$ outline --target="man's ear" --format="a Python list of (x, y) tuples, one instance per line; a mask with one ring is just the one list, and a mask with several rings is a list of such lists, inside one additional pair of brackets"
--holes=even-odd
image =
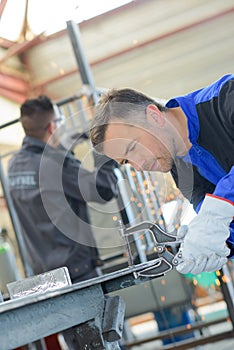
[(54, 132), (54, 126), (52, 122), (51, 121), (48, 125), (47, 130), (51, 136)]
[(163, 113), (159, 110), (157, 106), (153, 104), (149, 104), (146, 108), (146, 116), (148, 121), (151, 125), (155, 125), (155, 124), (159, 127), (163, 127), (165, 123), (165, 119)]

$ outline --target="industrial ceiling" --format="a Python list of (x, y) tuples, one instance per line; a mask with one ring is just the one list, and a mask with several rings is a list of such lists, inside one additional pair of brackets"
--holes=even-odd
[[(96, 86), (105, 88), (118, 87), (133, 87), (156, 97), (165, 99), (197, 89), (217, 79), (222, 75), (233, 71), (234, 47), (233, 43), (234, 33), (234, 5), (233, 0), (135, 0), (125, 5), (79, 24), (83, 46)], [(29, 39), (27, 33), (30, 29), (26, 20), (25, 26), (21, 31), (21, 39), (17, 43), (1, 38), (0, 43), (0, 95), (18, 103), (23, 102), (26, 98), (40, 94), (48, 94), (52, 99), (57, 100), (77, 93), (82, 88), (82, 84), (67, 29), (49, 36), (42, 34), (33, 36)], [(4, 12), (4, 0), (1, 4), (0, 11)]]

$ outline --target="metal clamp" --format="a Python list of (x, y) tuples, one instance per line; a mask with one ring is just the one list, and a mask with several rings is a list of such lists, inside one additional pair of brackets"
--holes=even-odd
[(175, 256), (177, 253), (182, 240), (177, 238), (177, 236), (166, 232), (160, 228), (157, 224), (146, 221), (142, 222), (129, 228), (125, 228), (121, 221), (119, 224), (119, 229), (121, 237), (123, 238), (128, 256), (128, 262), (130, 267), (135, 266), (133, 257), (131, 249), (128, 238), (130, 236), (137, 232), (148, 230), (152, 235), (155, 247), (155, 251), (157, 252), (158, 258), (149, 261), (143, 264), (144, 268), (141, 270), (133, 273), (135, 278), (142, 277), (159, 277), (164, 275), (178, 265), (179, 261)]

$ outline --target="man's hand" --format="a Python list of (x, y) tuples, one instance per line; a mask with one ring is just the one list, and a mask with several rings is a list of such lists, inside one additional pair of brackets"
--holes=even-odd
[[(188, 226), (180, 228), (178, 232), (178, 238), (184, 238), (184, 242), (182, 243), (179, 251), (175, 258), (181, 261), (176, 268), (180, 273), (189, 273), (198, 274), (204, 271), (210, 272), (220, 269), (227, 261), (227, 257), (230, 253), (230, 251), (226, 244), (226, 241), (230, 234), (229, 229), (229, 223), (233, 220), (234, 212), (234, 204), (221, 198), (210, 195), (206, 195), (204, 201), (198, 214), (191, 222)], [(182, 254), (182, 259), (178, 257), (178, 254)]]

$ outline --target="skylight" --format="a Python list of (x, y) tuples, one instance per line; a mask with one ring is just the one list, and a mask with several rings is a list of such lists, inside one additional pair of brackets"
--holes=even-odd
[[(96, 16), (121, 6), (132, 1), (133, 0), (55, 0), (28, 0), (28, 24), (33, 34), (39, 34), (43, 32), (46, 36), (66, 28), (66, 21), (73, 20), (78, 23)], [(12, 41), (17, 41), (24, 21), (24, 13), (26, 5), (26, 0), (8, 0), (3, 12), (0, 22), (0, 37), (8, 39)]]

